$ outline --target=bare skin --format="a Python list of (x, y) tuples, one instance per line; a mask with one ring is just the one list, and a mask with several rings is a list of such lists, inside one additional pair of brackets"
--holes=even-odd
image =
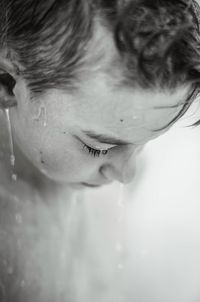
[[(87, 302), (96, 300), (97, 289), (101, 295), (108, 292), (107, 286), (111, 286), (108, 262), (114, 264), (114, 252), (105, 251), (105, 266), (101, 272), (98, 265), (93, 265), (93, 256), (96, 262), (101, 264), (102, 251), (96, 249), (96, 240), (102, 248), (101, 238), (105, 238), (106, 248), (109, 243), (114, 245), (114, 239), (105, 226), (110, 226), (110, 220), (114, 220), (114, 212), (109, 210), (108, 202), (105, 198), (105, 211), (102, 221), (103, 225), (96, 223), (92, 206), (87, 209), (87, 203), (83, 200), (84, 193), (83, 189), (89, 186), (101, 186), (117, 181), (124, 183), (130, 182), (134, 177), (137, 152), (149, 141), (164, 133), (168, 129), (155, 131), (164, 127), (180, 112), (191, 87), (179, 87), (173, 91), (151, 91), (115, 86), (111, 78), (103, 72), (91, 72), (85, 77), (79, 89), (73, 94), (56, 89), (49, 91), (40, 98), (31, 100), (29, 90), (24, 79), (12, 72), (12, 67), (9, 62), (5, 62), (4, 57), (0, 57), (0, 62), (10, 74), (14, 77), (16, 82), (11, 100), (5, 88), (1, 90), (4, 103), (1, 107), (5, 107), (5, 100), (9, 100), (9, 110), (14, 146), (15, 161), (14, 172), (10, 160), (10, 152), (5, 112), (1, 109), (0, 120), (1, 159), (0, 164), (0, 205), (1, 211), (0, 227), (1, 231), (0, 238), (3, 243), (0, 247), (0, 288), (1, 300), (21, 302), (25, 301), (50, 302), (58, 302), (69, 301), (71, 292), (81, 296), (73, 301), (84, 301), (83, 294), (79, 290), (84, 287), (80, 280), (84, 280), (83, 276), (86, 271), (88, 284), (93, 284), (90, 298), (85, 298)], [(72, 192), (80, 192), (80, 197), (78, 204), (74, 205)], [(17, 181), (13, 181), (11, 177), (13, 171), (17, 176)], [(77, 258), (82, 267), (77, 273)], [(97, 136), (94, 140), (94, 131)], [(102, 236), (103, 226), (105, 231)], [(106, 301), (103, 296), (101, 301)], [(91, 224), (91, 215), (93, 219)]]

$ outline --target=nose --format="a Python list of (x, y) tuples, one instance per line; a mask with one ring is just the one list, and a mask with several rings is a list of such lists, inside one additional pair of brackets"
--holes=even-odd
[(101, 174), (107, 179), (111, 181), (117, 180), (118, 181), (124, 184), (126, 184), (132, 181), (135, 175), (136, 171), (136, 154), (138, 153), (136, 149), (135, 149), (130, 152), (123, 154), (123, 152), (120, 153), (122, 154), (115, 155), (114, 159), (111, 161), (103, 165), (100, 169)]

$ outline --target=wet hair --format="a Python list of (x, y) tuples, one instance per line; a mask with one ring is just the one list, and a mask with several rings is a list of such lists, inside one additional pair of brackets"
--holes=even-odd
[(17, 61), (18, 65), (22, 67), (20, 71), (22, 76), (26, 79), (29, 86), (34, 95), (40, 94), (51, 88), (61, 88), (70, 89), (76, 81), (76, 74), (83, 63), (83, 58), (85, 55), (87, 44), (91, 38), (92, 32), (92, 21), (90, 7), (83, 1), (75, 0), (0, 0), (0, 5), (2, 10), (1, 14), (4, 21), (1, 25), (1, 45), (12, 52), (13, 62)]
[[(200, 78), (200, 8), (197, 2), (192, 0), (142, 0), (106, 1), (100, 1), (104, 6), (104, 16), (107, 16), (107, 21), (111, 30), (114, 34), (115, 42), (124, 66), (124, 75), (123, 80), (124, 84), (140, 87), (146, 89), (173, 90), (183, 85), (188, 85), (192, 88), (183, 103), (183, 107), (174, 119), (161, 129), (154, 130), (159, 131), (169, 127), (184, 115), (199, 94)], [(200, 120), (192, 125), (200, 125)]]
[[(146, 88), (152, 88), (157, 86), (163, 88), (173, 88), (185, 82), (199, 82), (200, 78), (200, 64), (199, 60), (200, 56), (200, 43), (199, 26), (195, 2), (190, 1), (162, 0), (148, 0), (138, 1), (131, 1), (122, 10), (117, 23), (115, 31), (115, 35), (116, 43), (127, 68), (130, 81), (138, 81), (139, 86)], [(138, 72), (134, 73), (135, 69)]]
[(77, 86), (79, 72), (84, 66), (90, 42), (95, 34), (95, 23), (100, 19), (102, 24), (112, 36), (118, 53), (118, 57), (122, 71), (122, 84), (132, 86), (138, 86), (145, 89), (173, 89), (181, 85), (190, 84), (193, 88), (198, 89), (200, 81), (200, 41), (198, 16), (200, 16), (198, 4), (194, 1), (186, 0), (44, 0), (0, 0), (1, 12), (0, 39), (2, 47), (7, 47), (22, 68), (21, 72), (28, 84), (33, 94), (40, 94), (52, 88), (70, 89)]

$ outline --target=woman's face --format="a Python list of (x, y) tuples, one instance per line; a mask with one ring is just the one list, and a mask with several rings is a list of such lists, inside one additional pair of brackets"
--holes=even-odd
[(39, 99), (31, 100), (23, 81), (17, 83), (14, 91), (19, 105), (11, 110), (12, 126), (16, 143), (32, 164), (50, 178), (58, 182), (81, 186), (85, 184), (94, 185), (102, 185), (117, 180), (125, 183), (131, 180), (135, 172), (135, 157), (139, 149), (150, 140), (162, 134), (166, 130), (154, 131), (166, 126), (181, 110), (183, 101), (187, 98), (188, 87), (181, 87), (172, 93), (128, 89), (111, 87), (103, 76), (90, 79), (84, 83), (78, 92), (73, 95), (56, 89), (51, 91)]

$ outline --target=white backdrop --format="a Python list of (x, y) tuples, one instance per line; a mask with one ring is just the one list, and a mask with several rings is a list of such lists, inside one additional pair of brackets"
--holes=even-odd
[[(127, 209), (125, 219), (127, 224), (125, 244), (128, 250), (125, 262), (128, 273), (125, 281), (129, 294), (128, 302), (200, 302), (200, 296), (200, 127), (193, 128), (185, 127), (200, 118), (199, 99), (183, 119), (167, 133), (161, 137), (149, 143), (141, 156), (136, 179), (126, 187), (124, 195)], [(112, 186), (91, 195), (94, 199), (99, 201), (109, 214), (113, 206), (109, 207), (108, 200), (113, 198)]]

